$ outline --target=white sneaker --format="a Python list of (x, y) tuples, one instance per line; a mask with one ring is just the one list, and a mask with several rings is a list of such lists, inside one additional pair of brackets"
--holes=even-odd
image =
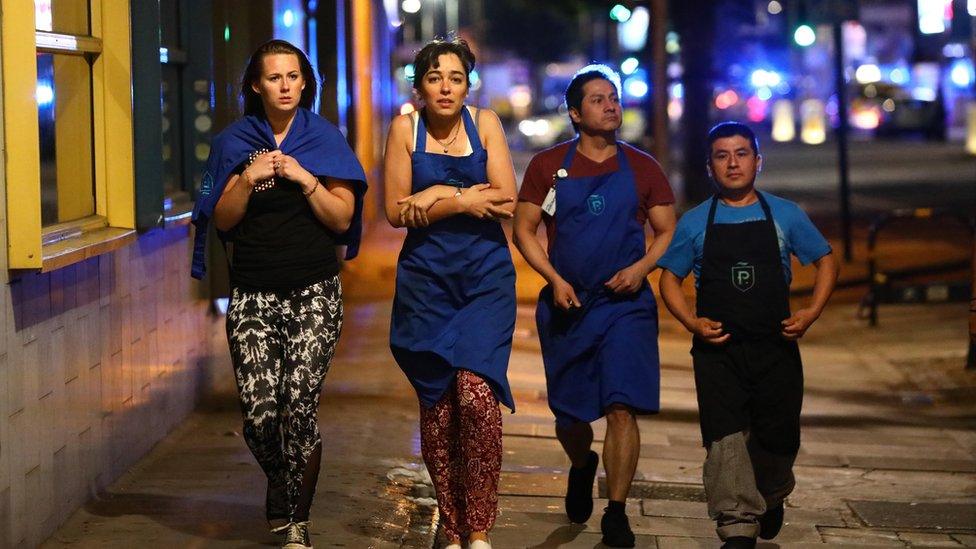
[(309, 521), (295, 522), (290, 523), (286, 535), (285, 542), (283, 546), (284, 549), (312, 549), (312, 545), (310, 539), (308, 529), (310, 525)]
[(489, 542), (482, 540), (476, 540), (469, 543), (469, 549), (492, 549), (492, 548)]

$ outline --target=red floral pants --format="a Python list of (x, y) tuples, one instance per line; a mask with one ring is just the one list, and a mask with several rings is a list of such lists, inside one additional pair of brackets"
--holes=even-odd
[(421, 408), (421, 446), (423, 458), (433, 481), (438, 502), (442, 531), (448, 539), (460, 538), (472, 532), (487, 532), (494, 525), (497, 512), (498, 486), (502, 455), (502, 421), (498, 402), (488, 384), (476, 374), (465, 370), (459, 370), (454, 384), (432, 408)]

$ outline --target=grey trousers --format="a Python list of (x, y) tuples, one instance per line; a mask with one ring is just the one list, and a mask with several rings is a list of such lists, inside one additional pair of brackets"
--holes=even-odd
[(792, 468), (796, 455), (777, 455), (766, 451), (745, 432), (738, 432), (711, 443), (707, 449), (707, 455), (703, 470), (703, 480), (706, 493), (708, 513), (710, 517), (717, 522), (717, 534), (723, 540), (734, 535), (755, 538), (759, 535), (758, 519), (771, 507), (779, 505), (793, 490), (795, 483)]

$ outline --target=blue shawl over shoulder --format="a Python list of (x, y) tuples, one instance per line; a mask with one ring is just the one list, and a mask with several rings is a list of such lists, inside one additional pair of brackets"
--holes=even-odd
[(367, 188), (364, 170), (342, 134), (333, 124), (304, 108), (299, 108), (287, 135), (280, 145), (276, 145), (273, 132), (267, 120), (263, 117), (248, 115), (228, 127), (213, 139), (210, 154), (191, 218), (196, 229), (191, 274), (194, 278), (201, 279), (206, 272), (205, 249), (209, 223), (217, 203), (233, 171), (249, 158), (250, 153), (260, 149), (279, 150), (297, 160), (304, 168), (317, 177), (329, 177), (348, 181), (353, 185), (355, 196), (354, 215), (349, 229), (337, 238), (336, 243), (347, 246), (345, 259), (352, 259), (357, 255), (362, 231), (363, 198)]

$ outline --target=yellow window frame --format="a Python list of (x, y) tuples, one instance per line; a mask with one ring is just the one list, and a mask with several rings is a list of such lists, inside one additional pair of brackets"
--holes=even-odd
[(90, 0), (91, 20), (91, 36), (101, 39), (101, 51), (92, 64), (92, 109), (94, 137), (95, 216), (42, 228), (41, 216), (40, 155), (38, 113), (36, 94), (37, 78), (34, 3), (27, 0), (0, 0), (0, 53), (2, 57), (3, 97), (3, 127), (6, 152), (6, 208), (9, 269), (53, 270), (120, 247), (135, 240), (135, 204), (133, 123), (131, 73), (130, 16), (128, 0)]

